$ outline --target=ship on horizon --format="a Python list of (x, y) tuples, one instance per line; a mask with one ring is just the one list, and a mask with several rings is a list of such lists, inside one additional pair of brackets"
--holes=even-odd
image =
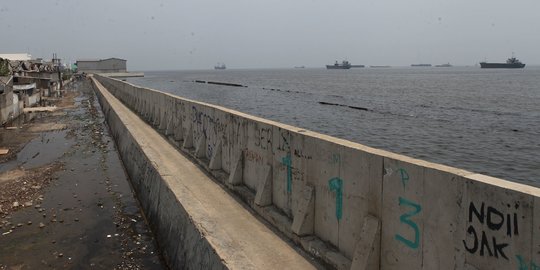
[(352, 65), (351, 65), (349, 61), (345, 60), (342, 61), (342, 63), (338, 63), (337, 59), (333, 65), (326, 65), (326, 68), (329, 69), (350, 69)]
[(223, 63), (217, 63), (216, 67), (215, 65), (214, 68), (216, 70), (224, 70), (226, 69), (226, 65)]
[(429, 64), (411, 64), (411, 67), (430, 67), (433, 65)]
[(525, 66), (525, 64), (521, 62), (516, 58), (513, 55), (512, 57), (507, 59), (506, 63), (496, 63), (480, 62), (481, 69), (482, 68), (509, 68), (507, 69), (514, 68), (524, 68)]
[(436, 65), (434, 66), (436, 67), (451, 67), (453, 66), (449, 63), (444, 64)]

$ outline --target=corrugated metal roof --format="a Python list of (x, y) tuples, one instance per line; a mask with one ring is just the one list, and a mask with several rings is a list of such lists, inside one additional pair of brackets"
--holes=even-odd
[(28, 90), (36, 88), (36, 83), (30, 83), (32, 84), (15, 85), (13, 85), (13, 89), (16, 90)]
[(76, 60), (76, 62), (97, 62), (101, 60), (102, 59), (78, 59), (80, 60)]
[(75, 62), (98, 62), (107, 60), (114, 59), (125, 61), (127, 61), (127, 60), (114, 57), (110, 58), (102, 59), (80, 59)]

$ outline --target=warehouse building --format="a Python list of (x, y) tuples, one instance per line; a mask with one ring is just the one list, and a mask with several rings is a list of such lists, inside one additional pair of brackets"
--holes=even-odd
[(76, 64), (77, 66), (78, 72), (93, 73), (122, 73), (127, 72), (126, 64), (127, 60), (116, 58), (107, 58), (109, 59), (91, 60), (77, 60)]

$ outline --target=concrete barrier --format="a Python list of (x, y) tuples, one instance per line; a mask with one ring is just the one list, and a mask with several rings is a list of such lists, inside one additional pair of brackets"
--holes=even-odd
[(99, 81), (126, 105), (154, 126), (174, 144), (190, 155), (216, 179), (245, 201), (255, 211), (276, 228), (307, 251), (323, 260), (331, 267), (345, 269), (540, 269), (540, 189), (462, 170), (415, 159), (256, 117), (218, 106), (181, 98), (170, 94), (137, 86), (111, 78), (96, 76)]
[(319, 264), (303, 252), (296, 249), (281, 238), (249, 210), (210, 178), (203, 170), (183, 155), (160, 134), (127, 108), (98, 82), (93, 80), (98, 97), (128, 174), (144, 211), (168, 265), (173, 269), (308, 269), (323, 268)]

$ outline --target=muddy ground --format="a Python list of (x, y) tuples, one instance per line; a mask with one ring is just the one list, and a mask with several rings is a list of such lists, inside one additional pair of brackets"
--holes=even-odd
[(94, 93), (88, 81), (72, 83), (61, 98), (49, 98), (47, 102), (58, 107), (57, 111), (28, 114), (0, 129), (0, 148), (9, 148), (9, 154), (0, 156), (0, 269), (165, 269), (154, 240), (132, 191)]

